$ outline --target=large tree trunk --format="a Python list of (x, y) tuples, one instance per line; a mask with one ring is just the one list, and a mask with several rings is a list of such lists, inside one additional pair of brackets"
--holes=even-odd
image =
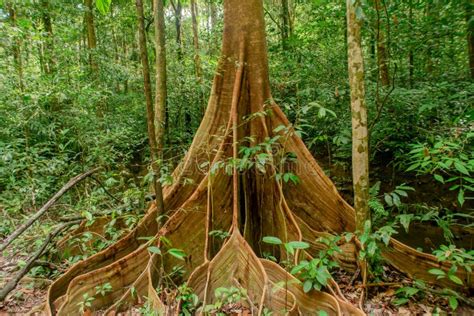
[[(359, 315), (363, 314), (338, 296), (315, 290), (306, 295), (294, 278), (276, 264), (259, 258), (265, 251), (283, 259), (287, 258), (285, 250), (262, 244), (262, 236), (275, 236), (284, 241), (305, 240), (311, 244), (311, 248), (295, 255), (295, 260), (305, 255), (316, 255), (325, 246), (314, 241), (319, 237), (355, 230), (355, 212), (341, 197), (333, 184), (318, 165), (281, 110), (274, 102), (270, 93), (262, 0), (224, 0), (224, 28), (222, 54), (215, 77), (206, 113), (186, 157), (173, 174), (174, 183), (164, 189), (164, 203), (170, 219), (159, 229), (157, 222), (157, 210), (154, 203), (135, 230), (107, 249), (75, 265), (53, 283), (48, 292), (47, 313), (75, 314), (84, 294), (94, 295), (96, 286), (109, 282), (113, 291), (92, 301), (91, 310), (107, 309), (106, 314), (127, 309), (145, 296), (159, 313), (176, 313), (176, 305), (170, 304), (163, 295), (164, 278), (176, 265), (182, 265), (186, 271), (182, 277), (173, 281), (178, 285), (186, 281), (205, 305), (214, 303), (214, 289), (232, 286), (247, 289), (248, 299), (244, 303), (255, 314), (260, 315), (265, 307), (277, 314), (286, 309), (291, 315), (299, 311), (305, 315), (312, 315), (322, 310), (332, 315)], [(393, 240), (391, 250), (383, 253), (396, 267), (422, 278), (434, 279), (426, 270), (440, 265), (433, 256), (422, 254)], [(355, 270), (356, 257), (353, 244), (345, 244), (343, 253), (336, 258), (344, 268)], [(180, 261), (166, 252), (168, 246), (162, 242), (162, 235), (175, 248), (181, 248), (186, 254), (186, 261)], [(257, 156), (242, 157), (239, 146), (259, 148)], [(283, 183), (281, 174), (290, 171), (299, 179), (299, 184)], [(217, 230), (229, 232), (230, 236), (223, 241), (208, 234)], [(148, 253), (148, 246), (161, 246), (162, 255)], [(253, 163), (238, 171), (235, 162), (249, 161)], [(295, 155), (297, 159), (284, 162), (284, 158)], [(460, 273), (465, 280), (468, 275)], [(156, 236), (151, 240), (145, 237)], [(331, 282), (329, 288), (336, 286)]]
[[(155, 129), (157, 158), (161, 161), (163, 159), (162, 155), (165, 131), (167, 97), (167, 80), (166, 59), (165, 26), (163, 2), (162, 0), (154, 0), (155, 39), (156, 63), (156, 89), (154, 115), (154, 125)], [(161, 183), (157, 180), (155, 188), (157, 209), (159, 215), (164, 215), (164, 210), (163, 192)]]
[[(159, 158), (158, 143), (155, 130), (155, 124), (154, 122), (155, 118), (153, 106), (153, 101), (150, 76), (145, 28), (143, 5), (142, 0), (136, 0), (136, 8), (138, 20), (138, 31), (140, 55), (142, 66), (142, 70), (144, 82), (144, 91), (146, 103), (147, 123), (148, 137), (150, 149), (151, 164), (153, 173), (153, 186), (156, 196), (161, 198), (162, 192), (161, 185), (158, 180), (160, 176), (160, 171), (159, 166), (157, 163)], [(163, 205), (158, 205), (161, 207), (160, 211), (163, 212)], [(164, 102), (161, 98), (160, 102)], [(161, 112), (157, 115), (161, 115)]]
[(87, 47), (89, 51), (89, 64), (92, 72), (96, 72), (98, 68), (96, 61), (94, 56), (97, 45), (95, 29), (94, 21), (93, 6), (93, 0), (85, 0), (85, 17), (84, 19), (86, 24), (87, 42)]

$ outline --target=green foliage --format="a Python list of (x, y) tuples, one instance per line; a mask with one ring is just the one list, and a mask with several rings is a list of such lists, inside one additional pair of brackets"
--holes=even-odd
[(326, 246), (325, 250), (319, 251), (319, 256), (310, 260), (301, 260), (296, 266), (291, 269), (291, 273), (299, 278), (303, 283), (303, 289), (306, 294), (313, 289), (320, 290), (327, 286), (328, 282), (331, 277), (330, 271), (339, 265), (333, 260), (335, 253), (341, 253), (342, 251), (337, 245), (337, 243), (340, 239), (340, 237), (333, 237), (331, 238), (321, 238), (317, 240)]
[(179, 315), (188, 316), (194, 315), (196, 311), (200, 304), (199, 297), (195, 294), (191, 288), (190, 288), (185, 284), (184, 284), (178, 287), (178, 294), (176, 298), (180, 303), (181, 308), (180, 313)]

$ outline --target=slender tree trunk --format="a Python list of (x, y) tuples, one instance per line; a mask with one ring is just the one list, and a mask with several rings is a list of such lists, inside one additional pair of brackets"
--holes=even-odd
[[(154, 123), (156, 142), (156, 152), (158, 160), (163, 160), (163, 144), (164, 142), (166, 115), (167, 89), (166, 53), (165, 36), (165, 26), (163, 2), (162, 0), (154, 0), (155, 39), (156, 59), (156, 90), (154, 116)], [(161, 183), (157, 180), (155, 188), (156, 198), (156, 203), (158, 211), (158, 216), (159, 216), (165, 213), (163, 198), (163, 192)]]
[[(414, 77), (414, 63), (413, 42), (413, 37), (412, 32), (410, 32), (410, 36), (409, 55), (409, 82), (410, 88), (413, 88), (414, 80), (413, 75)], [(409, 3), (409, 25), (412, 29), (413, 25), (413, 5), (412, 0), (410, 0)]]
[(47, 35), (46, 46), (46, 58), (45, 69), (46, 73), (51, 74), (54, 70), (55, 66), (54, 53), (54, 45), (53, 28), (48, 1), (42, 0), (41, 4), (42, 8), (42, 19), (45, 31)]
[(363, 59), (361, 43), (361, 23), (356, 16), (356, 6), (358, 2), (353, 5), (352, 0), (347, 0), (348, 48), (349, 79), (351, 94), (352, 124), (352, 164), (353, 172), (354, 202), (356, 214), (356, 228), (359, 232), (363, 232), (365, 222), (370, 219), (368, 203), (369, 195), (369, 167), (367, 116), (367, 108), (365, 102), (364, 71)]
[(193, 36), (194, 54), (194, 58), (196, 77), (199, 84), (202, 84), (202, 71), (199, 50), (200, 50), (199, 41), (198, 17), (197, 1), (198, 0), (191, 0), (191, 10), (192, 22)]
[(97, 46), (97, 43), (94, 23), (93, 6), (93, 0), (85, 0), (85, 8), (86, 6), (85, 18), (87, 37), (87, 43), (89, 51), (89, 64), (92, 72), (96, 72), (98, 68), (97, 64), (94, 57), (94, 52)]
[(470, 70), (471, 78), (474, 79), (474, 19), (473, 14), (474, 8), (474, 4), (473, 0), (467, 0), (466, 3), (466, 12), (467, 34), (467, 42), (469, 58), (469, 66)]
[(389, 71), (388, 66), (388, 59), (384, 33), (381, 24), (381, 12), (382, 10), (380, 0), (375, 0), (375, 5), (377, 14), (376, 25), (376, 33), (377, 51), (377, 55), (379, 75), (381, 82), (382, 86), (388, 86), (390, 83)]
[(282, 45), (283, 49), (287, 49), (288, 47), (288, 39), (291, 34), (290, 33), (290, 21), (289, 0), (281, 0), (281, 8), (282, 28), (281, 36), (282, 38)]
[[(14, 60), (14, 65), (18, 75), (18, 80), (20, 91), (24, 90), (23, 67), (23, 63), (21, 51), (21, 47), (22, 43), (19, 35), (16, 35), (15, 40), (15, 44), (12, 48), (12, 52)], [(7, 3), (7, 6), (10, 20), (12, 27), (17, 27), (16, 15), (16, 11), (11, 3)]]
[(182, 33), (181, 27), (182, 17), (182, 7), (181, 0), (177, 0), (176, 3), (172, 0), (171, 1), (171, 3), (173, 7), (175, 14), (175, 20), (176, 36), (176, 40), (178, 56), (179, 59), (182, 59), (182, 53), (183, 55), (182, 48), (182, 37), (181, 39)]
[(157, 140), (155, 131), (154, 116), (153, 102), (151, 84), (149, 66), (148, 60), (147, 43), (145, 29), (143, 5), (142, 0), (136, 0), (136, 8), (138, 20), (138, 30), (140, 57), (142, 65), (142, 70), (144, 81), (144, 91), (146, 102), (147, 122), (148, 136), (150, 148), (151, 164), (154, 175), (153, 180), (154, 191), (157, 197), (162, 191), (158, 180), (160, 172), (157, 162), (159, 156), (158, 153)]

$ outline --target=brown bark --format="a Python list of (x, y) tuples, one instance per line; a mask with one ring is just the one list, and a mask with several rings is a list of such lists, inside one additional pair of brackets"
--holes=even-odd
[(178, 58), (181, 59), (183, 54), (182, 49), (182, 30), (181, 26), (182, 20), (182, 5), (181, 0), (176, 0), (175, 4), (175, 0), (171, 0), (171, 3), (174, 11), (175, 19), (176, 40), (177, 48)]
[(199, 35), (198, 20), (198, 15), (197, 0), (191, 0), (191, 9), (192, 23), (193, 35), (194, 55), (195, 71), (197, 80), (199, 84), (202, 84), (202, 71), (200, 57)]
[(282, 45), (283, 49), (287, 49), (288, 47), (287, 43), (288, 39), (291, 34), (291, 29), (290, 25), (291, 21), (290, 15), (289, 4), (289, 0), (281, 0), (281, 12), (282, 26), (281, 31), (282, 41)]
[(149, 66), (145, 28), (143, 4), (142, 0), (136, 0), (136, 6), (138, 26), (138, 41), (142, 66), (142, 71), (144, 82), (144, 91), (146, 103), (147, 125), (148, 137), (150, 149), (151, 163), (152, 170), (154, 174), (153, 177), (153, 187), (156, 197), (160, 198), (161, 192), (161, 185), (158, 180), (160, 177), (160, 168), (158, 164), (159, 154), (154, 122), (155, 118), (151, 84)]
[[(162, 155), (165, 131), (167, 94), (167, 82), (166, 59), (165, 31), (164, 10), (162, 0), (154, 0), (155, 39), (156, 61), (156, 90), (154, 114), (154, 122), (156, 141), (157, 158), (161, 161), (163, 159)], [(164, 206), (162, 185), (158, 180), (155, 188), (157, 209), (159, 215), (163, 215), (165, 211)]]
[(89, 52), (89, 64), (92, 72), (96, 72), (98, 68), (94, 55), (97, 44), (95, 29), (94, 21), (93, 6), (93, 0), (84, 0), (85, 8), (85, 16), (84, 20), (86, 24), (87, 41), (87, 45)]
[(377, 14), (376, 25), (376, 31), (377, 53), (377, 60), (380, 80), (382, 85), (386, 86), (390, 85), (390, 81), (388, 63), (388, 55), (386, 47), (384, 32), (382, 28), (381, 22), (381, 18), (382, 10), (381, 0), (375, 0), (375, 6)]
[[(164, 278), (176, 265), (183, 265), (185, 272), (180, 282), (187, 282), (205, 305), (215, 303), (214, 290), (218, 287), (238, 286), (247, 289), (248, 305), (254, 315), (260, 315), (265, 307), (276, 313), (286, 310), (291, 315), (299, 313), (310, 315), (320, 310), (332, 315), (360, 315), (364, 314), (339, 297), (315, 290), (307, 295), (293, 277), (275, 264), (259, 258), (265, 252), (271, 252), (283, 259), (287, 258), (285, 250), (263, 244), (262, 236), (275, 236), (284, 241), (305, 240), (312, 244), (301, 256), (316, 255), (325, 246), (314, 241), (319, 237), (355, 230), (355, 211), (341, 198), (334, 185), (318, 165), (281, 110), (274, 102), (270, 92), (262, 0), (224, 0), (224, 28), (222, 54), (215, 77), (206, 113), (186, 156), (173, 174), (174, 184), (164, 188), (164, 202), (169, 215), (167, 222), (159, 229), (156, 221), (157, 213), (156, 205), (152, 204), (147, 214), (133, 231), (109, 248), (75, 265), (50, 286), (45, 312), (50, 314), (56, 311), (61, 315), (73, 315), (86, 292), (93, 296), (96, 286), (109, 282), (113, 291), (92, 302), (91, 310), (107, 309), (104, 314), (120, 312), (147, 296), (154, 309), (163, 314), (178, 314), (178, 306), (162, 300), (156, 289), (163, 290)], [(418, 277), (435, 279), (426, 270), (440, 265), (434, 256), (420, 254), (412, 249), (393, 240), (391, 250), (383, 253), (398, 268)], [(229, 168), (216, 168), (214, 173), (202, 167), (205, 161), (210, 166), (230, 163), (240, 157), (238, 145), (254, 146), (275, 139), (275, 151), (262, 145), (262, 152), (268, 159), (264, 172), (255, 168), (246, 169), (239, 173), (231, 163)], [(301, 181), (298, 185), (284, 184), (275, 178), (280, 171), (279, 156), (292, 152), (298, 161), (287, 165)], [(344, 253), (336, 258), (344, 268), (354, 269), (356, 260), (353, 244), (344, 244)], [(181, 248), (186, 254), (186, 261), (181, 261), (164, 253), (167, 246), (161, 242), (163, 235), (174, 247)], [(211, 230), (229, 231), (232, 235), (224, 241), (208, 236)], [(148, 246), (160, 246), (164, 255), (149, 254)], [(460, 275), (465, 281), (468, 275), (460, 271)], [(281, 126), (285, 128), (277, 133), (274, 129)], [(151, 240), (142, 238), (156, 236)], [(294, 259), (301, 258), (298, 252)]]
[(369, 197), (369, 182), (368, 161), (369, 163), (368, 148), (367, 109), (365, 102), (364, 66), (361, 43), (361, 23), (356, 16), (356, 9), (357, 1), (354, 6), (351, 0), (347, 0), (347, 15), (349, 80), (351, 92), (352, 134), (352, 165), (354, 193), (354, 201), (356, 216), (356, 230), (363, 233), (365, 222), (370, 219), (368, 203)]

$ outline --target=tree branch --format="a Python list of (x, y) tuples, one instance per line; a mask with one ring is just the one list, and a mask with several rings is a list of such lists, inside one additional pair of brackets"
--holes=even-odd
[(14, 231), (11, 235), (6, 238), (0, 247), (0, 253), (4, 250), (19, 236), (35, 222), (39, 218), (65, 193), (79, 182), (91, 175), (95, 172), (101, 168), (96, 168), (74, 177), (67, 182), (47, 203), (43, 205), (39, 211), (37, 212), (24, 223)]
[(34, 266), (34, 262), (43, 254), (47, 247), (50, 242), (60, 233), (67, 228), (75, 224), (79, 224), (81, 220), (71, 221), (72, 222), (65, 223), (57, 227), (53, 232), (48, 235), (46, 239), (40, 247), (28, 260), (25, 265), (0, 291), (0, 301), (3, 301), (7, 296), (17, 285), (23, 277), (24, 275), (28, 273), (30, 269)]

